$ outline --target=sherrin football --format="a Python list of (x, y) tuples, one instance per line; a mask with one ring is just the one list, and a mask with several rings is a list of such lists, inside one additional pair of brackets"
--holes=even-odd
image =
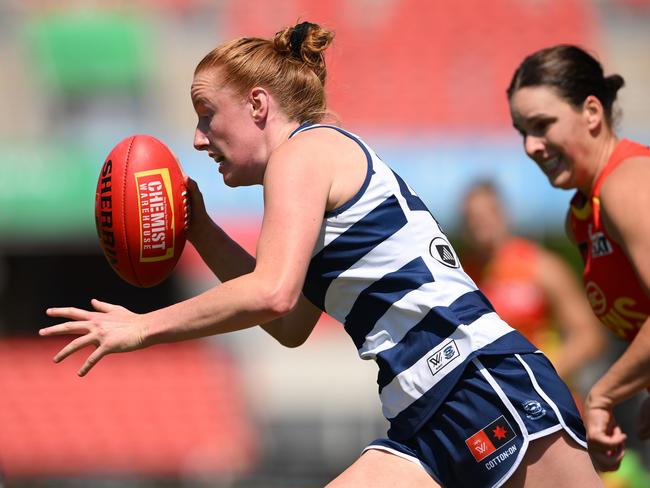
[(149, 135), (134, 135), (121, 141), (113, 148), (101, 168), (96, 191), (95, 212), (96, 226), (100, 244), (109, 263), (119, 276), (130, 284), (140, 287), (151, 287), (165, 280), (172, 272), (184, 248), (188, 216), (187, 207), (187, 194), (182, 170), (174, 154), (163, 142)]

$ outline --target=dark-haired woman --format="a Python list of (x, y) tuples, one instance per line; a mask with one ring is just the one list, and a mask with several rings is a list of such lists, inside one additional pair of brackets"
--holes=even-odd
[[(605, 326), (630, 343), (625, 352), (592, 388), (586, 401), (585, 418), (590, 455), (599, 470), (617, 470), (623, 456), (625, 437), (612, 413), (615, 406), (646, 388), (650, 383), (650, 254), (650, 218), (645, 214), (650, 207), (650, 148), (620, 137), (613, 130), (614, 107), (618, 90), (624, 85), (620, 75), (605, 76), (601, 65), (594, 57), (576, 46), (559, 45), (530, 54), (515, 72), (508, 91), (513, 124), (523, 137), (526, 154), (537, 163), (555, 188), (576, 189), (567, 218), (568, 233), (579, 249), (584, 260), (584, 286), (593, 310)], [(642, 439), (650, 438), (650, 403), (647, 398), (642, 405), (638, 433)]]
[(586, 452), (583, 427), (569, 392), (541, 352), (502, 321), (461, 268), (451, 245), (423, 202), (361, 139), (339, 127), (320, 123), (326, 113), (324, 52), (334, 35), (316, 24), (303, 23), (279, 32), (273, 39), (241, 38), (221, 45), (202, 59), (195, 72), (191, 93), (198, 120), (194, 145), (215, 160), (227, 186), (264, 185), (264, 216), (255, 259), (244, 251), (208, 217), (197, 187), (191, 181), (192, 217), (189, 239), (223, 283), (197, 297), (141, 316), (114, 305), (93, 301), (95, 312), (71, 308), (50, 309), (47, 313), (70, 321), (42, 330), (42, 335), (73, 334), (80, 335), (56, 355), (56, 362), (87, 345), (97, 346), (80, 371), (83, 376), (105, 354), (136, 349), (162, 342), (194, 338), (260, 325), (285, 346), (299, 346), (309, 335), (323, 310), (343, 323), (363, 359), (374, 359), (378, 365), (379, 393), (384, 412), (391, 425), (387, 438), (372, 442), (356, 462), (328, 486), (332, 487), (454, 487), (539, 486), (545, 483), (558, 487), (601, 486)]

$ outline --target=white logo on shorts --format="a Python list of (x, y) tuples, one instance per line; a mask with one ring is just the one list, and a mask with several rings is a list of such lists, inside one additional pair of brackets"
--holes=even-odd
[(532, 420), (536, 420), (542, 417), (546, 414), (546, 410), (542, 407), (541, 403), (535, 400), (528, 400), (524, 402), (523, 401), (522, 406), (526, 414), (526, 417)]

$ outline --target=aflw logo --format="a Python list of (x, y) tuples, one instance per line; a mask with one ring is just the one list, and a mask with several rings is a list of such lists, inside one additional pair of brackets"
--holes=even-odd
[(427, 358), (428, 365), (433, 375), (437, 374), (440, 370), (450, 363), (454, 359), (460, 356), (458, 348), (454, 340), (450, 340), (434, 350), (432, 355)]
[(599, 231), (592, 233), (592, 228), (591, 223), (588, 228), (588, 231), (591, 242), (591, 251), (593, 257), (599, 257), (608, 255), (613, 252), (612, 246), (605, 236), (603, 232)]

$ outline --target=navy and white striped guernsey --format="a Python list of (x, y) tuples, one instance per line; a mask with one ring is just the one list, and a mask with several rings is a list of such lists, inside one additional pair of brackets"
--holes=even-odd
[(378, 383), (383, 414), (390, 422), (389, 436), (396, 439), (408, 438), (432, 415), (459, 378), (468, 362), (477, 355), (533, 352), (538, 349), (498, 317), (489, 302), (462, 269), (455, 252), (437, 222), (421, 200), (360, 138), (336, 126), (316, 124), (300, 126), (291, 136), (303, 131), (324, 128), (336, 130), (358, 143), (366, 155), (368, 167), (366, 178), (359, 192), (343, 206), (325, 214), (321, 232), (312, 256), (303, 290), (304, 295), (318, 307), (342, 323), (354, 342), (362, 359), (374, 359), (379, 366)]

